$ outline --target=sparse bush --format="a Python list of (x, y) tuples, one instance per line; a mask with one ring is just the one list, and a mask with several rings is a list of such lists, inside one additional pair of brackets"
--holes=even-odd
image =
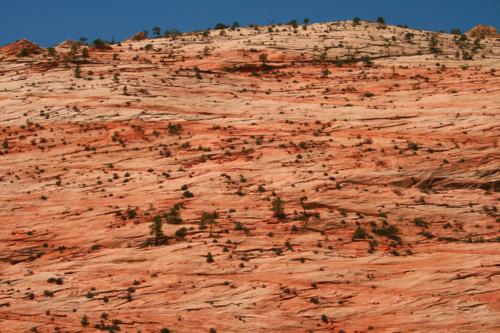
[(361, 227), (358, 226), (355, 231), (352, 237), (353, 240), (360, 239), (366, 239), (367, 235), (368, 235), (365, 229)]
[(420, 149), (420, 148), (417, 143), (413, 142), (409, 142), (408, 145), (408, 149), (412, 149), (410, 150), (416, 151)]
[(181, 239), (185, 238), (185, 237), (187, 233), (187, 228), (183, 227), (179, 229), (175, 232), (175, 236), (178, 238), (182, 238)]
[(26, 48), (22, 48), (20, 52), (17, 55), (17, 57), (27, 57), (31, 55), (31, 54), (30, 50)]
[(52, 277), (47, 280), (48, 283), (54, 283), (58, 285), (62, 285), (64, 281), (63, 280), (61, 277), (57, 277), (57, 278)]
[(216, 30), (220, 30), (229, 28), (228, 27), (228, 26), (222, 23), (217, 23), (214, 28)]
[(48, 56), (53, 58), (54, 57), (56, 56), (56, 51), (53, 47), (49, 47), (47, 50), (48, 52)]
[(238, 231), (242, 231), (246, 233), (244, 234), (249, 234), (249, 229), (240, 222), (235, 222), (234, 230)]
[(180, 135), (182, 132), (182, 125), (180, 124), (175, 124), (169, 123), (168, 126), (168, 134), (172, 136), (176, 135)]
[(410, 32), (406, 32), (405, 36), (405, 40), (408, 42), (411, 42), (413, 40), (414, 36), (414, 34)]
[(427, 228), (429, 225), (429, 223), (423, 218), (418, 217), (420, 218), (415, 218), (414, 220), (414, 224), (418, 226), (423, 228)]
[(187, 190), (183, 192), (183, 197), (186, 198), (193, 198), (194, 196), (194, 194), (188, 190)]
[(180, 215), (180, 209), (183, 208), (182, 204), (176, 204), (170, 209), (168, 213), (165, 214), (165, 218), (168, 224), (180, 224), (182, 223), (182, 219)]
[(81, 320), (81, 324), (84, 328), (85, 327), (89, 326), (89, 319), (87, 315), (83, 315), (82, 319)]
[(401, 239), (397, 234), (399, 233), (399, 228), (395, 226), (391, 225), (387, 225), (389, 226), (383, 226), (380, 228), (374, 228), (373, 232), (378, 235), (387, 237), (398, 242), (402, 240)]
[(92, 44), (94, 48), (100, 49), (104, 49), (106, 48), (108, 44), (103, 40), (99, 38), (97, 39), (95, 39)]
[(268, 55), (265, 53), (263, 53), (259, 55), (259, 59), (262, 63), (264, 65), (267, 63), (268, 59)]
[(434, 235), (431, 233), (427, 231), (422, 231), (424, 232), (419, 233), (428, 239), (430, 239), (434, 238)]
[(327, 78), (331, 73), (331, 72), (328, 68), (324, 68), (322, 71), (322, 78)]
[(128, 219), (133, 219), (137, 217), (137, 213), (136, 209), (132, 209), (130, 207), (127, 211), (127, 215)]
[(366, 55), (361, 58), (363, 62), (367, 67), (368, 65), (368, 67), (373, 65), (373, 63), (369, 56), (367, 55)]

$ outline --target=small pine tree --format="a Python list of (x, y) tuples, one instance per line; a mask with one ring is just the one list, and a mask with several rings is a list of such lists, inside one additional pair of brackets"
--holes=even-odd
[(322, 78), (327, 78), (331, 73), (331, 72), (328, 68), (324, 68), (322, 72)]
[(298, 28), (298, 24), (297, 20), (293, 19), (295, 20), (288, 21), (290, 22), (288, 24), (292, 26), (293, 29), (297, 29)]
[(87, 315), (83, 315), (82, 319), (81, 320), (81, 324), (83, 327), (87, 327), (89, 324), (89, 319)]
[(161, 34), (161, 28), (157, 26), (153, 28), (152, 31), (156, 38), (159, 38)]
[(154, 236), (154, 245), (157, 246), (161, 245), (165, 243), (165, 235), (163, 234), (162, 225), (162, 221), (161, 216), (155, 216), (153, 220), (153, 221), (150, 226), (150, 234)]
[(74, 77), (77, 78), (81, 78), (81, 69), (79, 64), (77, 64), (77, 66), (75, 68), (74, 73)]
[(267, 63), (268, 59), (268, 55), (264, 53), (263, 53), (259, 55), (259, 59), (262, 63), (264, 65)]
[(181, 217), (180, 214), (180, 209), (183, 208), (182, 204), (176, 204), (169, 210), (170, 211), (163, 216), (166, 218), (167, 223), (172, 224), (180, 224), (183, 222)]
[(79, 44), (82, 45), (87, 45), (88, 39), (87, 37), (80, 37), (79, 40)]
[(382, 17), (378, 17), (377, 19), (377, 23), (381, 24), (385, 24), (385, 19)]
[(56, 56), (56, 52), (54, 48), (53, 47), (49, 47), (47, 50), (48, 52), (48, 56), (54, 58)]
[(284, 202), (280, 197), (276, 197), (272, 202), (272, 205), (271, 210), (273, 211), (274, 215), (274, 217), (279, 218), (277, 219), (282, 220), (286, 218), (286, 215), (284, 209)]
[(216, 219), (218, 218), (218, 213), (216, 212), (211, 213), (205, 212), (203, 212), (201, 217), (200, 220), (200, 225), (207, 225), (207, 223), (210, 227), (209, 234), (211, 238), (213, 234), (213, 228), (217, 223)]
[(436, 34), (434, 34), (431, 37), (430, 41), (429, 39), (429, 49), (431, 53), (436, 54), (441, 53), (441, 51), (438, 47), (438, 39)]
[(358, 17), (354, 17), (352, 21), (353, 21), (353, 26), (359, 25), (361, 21), (362, 20)]
[(72, 62), (76, 62), (78, 60), (78, 56), (77, 53), (79, 48), (79, 44), (76, 44), (76, 43), (72, 45), (71, 46), (69, 54)]
[(89, 52), (87, 47), (84, 47), (82, 50), (82, 57), (85, 61), (86, 60), (89, 58)]

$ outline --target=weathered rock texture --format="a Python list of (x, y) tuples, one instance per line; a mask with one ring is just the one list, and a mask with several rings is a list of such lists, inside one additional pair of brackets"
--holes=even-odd
[(497, 32), (496, 28), (491, 26), (479, 25), (467, 32), (467, 34), (474, 38), (478, 38), (491, 37), (495, 38), (500, 36)]
[[(92, 332), (119, 328), (124, 332), (159, 332), (164, 326), (172, 332), (311, 332), (496, 332), (500, 329), (500, 266), (498, 202), (499, 169), (500, 42), (495, 39), (465, 40), (455, 36), (367, 23), (336, 22), (297, 27), (283, 26), (224, 30), (123, 43), (107, 51), (91, 50), (87, 60), (63, 46), (55, 57), (46, 52), (20, 57), (14, 52), (0, 54), (0, 214), (0, 332)], [(150, 226), (156, 215), (163, 223), (166, 245), (151, 246)], [(286, 219), (277, 220), (269, 208), (277, 195), (284, 201)], [(214, 224), (199, 224), (203, 212), (219, 212)], [(181, 224), (174, 224), (170, 208), (180, 203)]]

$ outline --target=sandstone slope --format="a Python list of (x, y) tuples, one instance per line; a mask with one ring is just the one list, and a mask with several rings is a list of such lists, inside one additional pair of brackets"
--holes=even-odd
[[(19, 56), (19, 52), (0, 52), (0, 214), (0, 332), (92, 332), (96, 331), (159, 332), (164, 326), (172, 332), (303, 332), (496, 332), (500, 329), (500, 267), (498, 199), (500, 171), (498, 140), (500, 133), (500, 40), (493, 38), (474, 39), (364, 22), (356, 26), (349, 21), (294, 27), (288, 25), (216, 31), (126, 42), (108, 49), (90, 48), (88, 57), (82, 57), (82, 46), (71, 56), (71, 47), (57, 47), (55, 55), (43, 50)], [(162, 222), (167, 244), (151, 247), (150, 225), (157, 215)], [(278, 196), (284, 201), (286, 219), (274, 218), (270, 203)], [(203, 213), (219, 213), (215, 221), (205, 214), (205, 223), (200, 223)], [(181, 216), (180, 224), (173, 224), (176, 211)], [(177, 203), (184, 207), (171, 211)]]

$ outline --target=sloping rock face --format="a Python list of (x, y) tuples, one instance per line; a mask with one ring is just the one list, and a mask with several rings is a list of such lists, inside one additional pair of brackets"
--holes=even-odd
[(58, 52), (69, 52), (74, 45), (78, 46), (80, 44), (76, 41), (72, 40), (65, 40), (57, 45), (54, 49)]
[(496, 38), (500, 37), (500, 34), (498, 34), (496, 28), (491, 26), (479, 25), (466, 32), (468, 33), (466, 34), (476, 38), (478, 38), (491, 37)]
[(147, 37), (146, 32), (142, 31), (140, 32), (138, 32), (132, 36), (129, 40), (132, 41), (141, 41), (147, 39)]
[[(83, 62), (79, 50), (72, 59), (35, 57), (36, 62), (0, 62), (0, 319), (0, 332), (94, 332), (100, 330), (134, 332), (229, 332), (498, 332), (500, 300), (498, 190), (500, 177), (498, 160), (500, 43), (487, 37), (479, 44), (457, 44), (455, 36), (437, 33), (439, 54), (432, 54), (428, 46), (434, 33), (366, 23), (336, 22), (298, 27), (284, 26), (235, 29), (126, 43), (103, 53), (96, 50)], [(279, 220), (270, 208), (277, 207), (281, 198), (283, 212)], [(464, 49), (472, 55), (474, 60), (462, 60)]]
[(36, 44), (30, 41), (25, 39), (21, 39), (13, 43), (0, 47), (0, 56), (14, 56), (23, 57), (36, 55), (41, 53), (45, 50)]

